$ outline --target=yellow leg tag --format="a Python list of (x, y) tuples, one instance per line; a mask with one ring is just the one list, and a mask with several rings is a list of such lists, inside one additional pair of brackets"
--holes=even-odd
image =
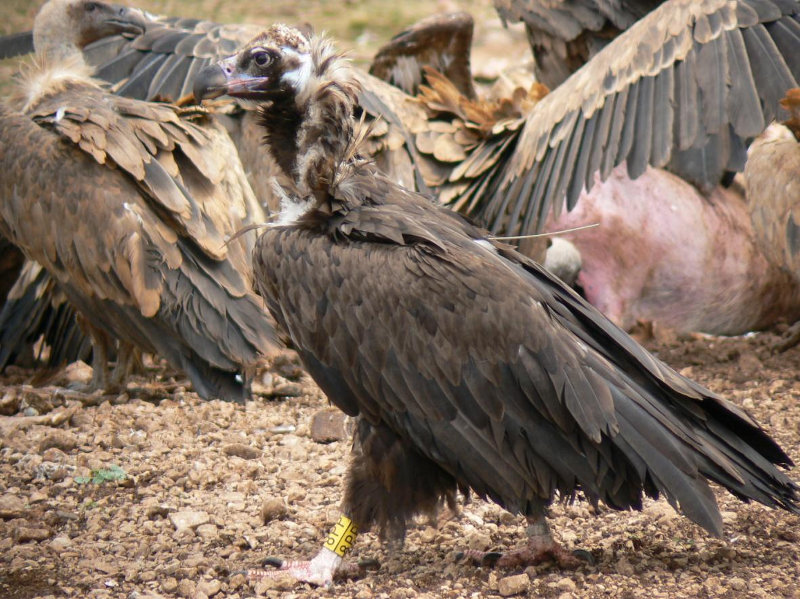
[(330, 533), (324, 544), (325, 547), (342, 557), (350, 550), (354, 542), (358, 532), (357, 527), (350, 519), (342, 515)]

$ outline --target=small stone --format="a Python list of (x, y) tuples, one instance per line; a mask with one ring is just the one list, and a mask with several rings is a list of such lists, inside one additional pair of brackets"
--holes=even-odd
[(737, 512), (731, 511), (722, 511), (720, 514), (722, 518), (723, 524), (728, 525), (734, 524), (736, 521), (738, 516)]
[(242, 587), (247, 581), (247, 577), (242, 573), (236, 573), (228, 579), (228, 591), (234, 591)]
[(622, 556), (615, 565), (615, 569), (620, 575), (627, 576), (634, 576), (634, 570), (633, 566), (626, 557)]
[(167, 577), (161, 584), (161, 590), (166, 593), (171, 594), (176, 592), (178, 588), (178, 581), (173, 577)]
[(564, 592), (558, 595), (558, 599), (574, 599), (574, 594), (570, 592)]
[(677, 512), (665, 501), (657, 501), (647, 506), (643, 511), (658, 522), (667, 522), (676, 519), (678, 516)]
[(51, 540), (49, 545), (51, 550), (57, 553), (61, 553), (61, 552), (66, 550), (73, 546), (72, 540), (68, 537), (64, 535), (59, 535)]
[(530, 580), (527, 574), (523, 574), (515, 575), (502, 578), (498, 582), (498, 590), (501, 596), (507, 597), (523, 593), (527, 591), (530, 585)]
[(263, 595), (272, 590), (281, 591), (289, 591), (293, 589), (297, 586), (297, 580), (292, 576), (288, 574), (281, 574), (276, 576), (263, 578), (257, 581), (254, 589), (257, 595)]
[(344, 440), (349, 436), (346, 429), (347, 416), (339, 410), (335, 409), (326, 409), (315, 413), (311, 421), (310, 433), (312, 440), (318, 443), (327, 443)]
[(7, 494), (0, 496), (0, 518), (7, 519), (19, 518), (24, 517), (25, 509), (25, 503), (19, 496), (12, 494)]
[(487, 551), (491, 547), (492, 543), (490, 536), (488, 534), (481, 532), (474, 532), (467, 538), (467, 544), (470, 549), (481, 551)]
[(499, 583), (498, 578), (497, 572), (493, 571), (489, 573), (487, 584), (489, 590), (497, 592)]
[(437, 529), (432, 526), (426, 526), (420, 533), (420, 542), (427, 544), (434, 542), (438, 533)]
[(187, 598), (193, 598), (196, 593), (196, 583), (192, 580), (187, 578), (183, 578), (178, 584), (177, 592), (181, 596)]
[(23, 543), (31, 541), (42, 541), (49, 538), (51, 534), (49, 530), (45, 528), (28, 527), (24, 526), (20, 526), (15, 528), (12, 536), (17, 543)]
[(303, 390), (302, 386), (296, 383), (285, 383), (274, 386), (269, 395), (273, 397), (299, 397), (303, 395)]
[(217, 539), (219, 535), (217, 527), (215, 524), (208, 523), (210, 524), (203, 524), (197, 527), (196, 534), (203, 539), (208, 541)]
[(746, 581), (744, 579), (737, 577), (733, 577), (728, 580), (728, 586), (735, 591), (744, 591), (747, 587)]
[(205, 512), (199, 511), (184, 511), (180, 512), (170, 513), (169, 518), (176, 530), (176, 531), (187, 530), (192, 530), (201, 525), (208, 523), (210, 519), (209, 515)]
[(273, 497), (271, 498), (265, 498), (260, 512), (262, 524), (266, 524), (274, 520), (285, 517), (288, 513), (288, 509), (283, 500)]
[(158, 504), (148, 506), (145, 510), (145, 514), (148, 519), (155, 519), (159, 517), (166, 518), (171, 510), (169, 506)]
[(566, 577), (559, 580), (556, 584), (556, 589), (563, 592), (571, 592), (576, 590), (576, 583), (570, 578)]
[(27, 501), (31, 504), (46, 501), (49, 497), (47, 494), (36, 491), (33, 491), (29, 497)]
[(62, 372), (62, 376), (67, 385), (77, 383), (87, 385), (91, 382), (93, 371), (91, 367), (84, 362), (79, 360), (68, 365)]
[(247, 460), (256, 459), (262, 455), (261, 451), (248, 445), (237, 443), (234, 443), (227, 445), (223, 448), (223, 452), (227, 455), (239, 457)]
[(358, 591), (354, 597), (354, 599), (370, 599), (374, 596), (371, 590), (367, 588), (363, 588)]
[(742, 353), (739, 357), (738, 362), (738, 369), (742, 376), (750, 376), (763, 369), (763, 364), (757, 356), (750, 352), (746, 353)]
[(220, 592), (221, 588), (221, 583), (218, 579), (214, 579), (209, 581), (202, 581), (197, 584), (197, 589), (198, 593), (203, 593), (206, 597), (211, 597), (215, 595)]
[(64, 430), (56, 429), (46, 435), (39, 443), (39, 452), (42, 453), (49, 449), (54, 448), (67, 453), (71, 451), (77, 447), (78, 443), (76, 436), (68, 431)]

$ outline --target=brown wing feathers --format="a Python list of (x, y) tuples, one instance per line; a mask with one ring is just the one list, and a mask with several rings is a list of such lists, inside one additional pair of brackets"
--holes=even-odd
[[(249, 288), (248, 265), (252, 236), (225, 244), (241, 227), (264, 219), (239, 166), (227, 167), (234, 150), (224, 133), (199, 110), (183, 115), (171, 107), (146, 104), (105, 94), (96, 88), (79, 86), (41, 102), (29, 117), (4, 109), (3, 124), (7, 160), (19, 201), (7, 204), (2, 222), (17, 243), (55, 275), (72, 302), (97, 326), (148, 351), (155, 351), (189, 374), (198, 392), (205, 397), (241, 398), (243, 390), (233, 377), (245, 364), (252, 362), (274, 342), (274, 332)], [(66, 146), (58, 138), (71, 140)], [(31, 239), (45, 244), (37, 247)]]
[[(649, 496), (662, 492), (694, 520), (718, 534), (722, 526), (704, 476), (717, 480), (741, 496), (755, 498), (770, 505), (791, 505), (792, 492), (777, 491), (789, 482), (768, 463), (788, 463), (788, 458), (755, 427), (726, 411), (726, 404), (664, 367), (537, 268), (509, 250), (506, 263), (471, 248), (469, 238), (431, 224), (438, 216), (418, 214), (406, 205), (406, 218), (447, 250), (428, 252), (424, 241), (399, 247), (360, 241), (339, 244), (313, 238), (309, 232), (271, 229), (258, 242), (257, 267), (266, 295), (278, 304), (312, 374), (332, 400), (353, 414), (356, 406), (371, 423), (383, 422), (456, 479), (514, 511), (523, 511), (552, 499), (556, 490), (568, 498), (580, 487), (586, 495), (621, 509), (640, 506), (642, 487)], [(383, 228), (397, 227), (398, 220), (390, 204), (369, 212), (368, 223), (382, 215), (391, 220)], [(304, 292), (287, 282), (304, 280)], [(269, 247), (282, 248), (274, 258)], [(573, 334), (586, 343), (576, 346)], [(421, 234), (402, 236), (419, 240)]]

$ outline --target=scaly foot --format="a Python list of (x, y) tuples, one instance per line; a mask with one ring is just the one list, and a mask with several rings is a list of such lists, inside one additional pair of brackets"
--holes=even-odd
[(287, 575), (294, 578), (300, 582), (304, 582), (328, 588), (332, 587), (334, 580), (350, 579), (363, 577), (368, 570), (375, 570), (379, 568), (378, 560), (363, 560), (356, 563), (345, 561), (340, 556), (324, 547), (313, 559), (305, 561), (288, 561), (272, 557), (266, 559), (265, 565), (272, 566), (276, 569), (253, 569), (247, 571), (247, 579), (252, 580), (260, 580), (266, 578), (276, 578)]

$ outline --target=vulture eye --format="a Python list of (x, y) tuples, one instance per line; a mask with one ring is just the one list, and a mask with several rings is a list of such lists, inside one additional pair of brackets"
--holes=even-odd
[(98, 8), (98, 4), (95, 2), (87, 2), (85, 6), (85, 10), (88, 12), (92, 12), (96, 9)]
[(273, 60), (269, 53), (260, 51), (253, 54), (253, 59), (256, 65), (260, 67), (263, 67), (269, 64)]

